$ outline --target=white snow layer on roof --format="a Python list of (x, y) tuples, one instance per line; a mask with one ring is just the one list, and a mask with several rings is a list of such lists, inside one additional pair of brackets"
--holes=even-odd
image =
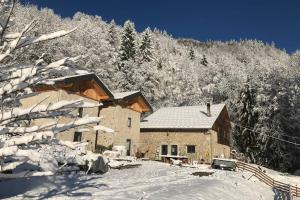
[(52, 81), (61, 81), (66, 79), (80, 77), (81, 76), (90, 75), (94, 73), (87, 73), (89, 72), (86, 73), (76, 74), (68, 76), (61, 77), (50, 79)]
[(140, 92), (138, 91), (127, 91), (129, 92), (125, 92), (113, 93), (114, 99), (122, 99), (133, 94), (138, 93)]
[(211, 113), (211, 117), (207, 116), (207, 105), (194, 106), (172, 107), (161, 108), (149, 116), (144, 119), (141, 123), (141, 128), (145, 128), (162, 129), (166, 128), (175, 129), (207, 129), (212, 128), (215, 121), (220, 114), (225, 105), (226, 104), (214, 104), (210, 106)]

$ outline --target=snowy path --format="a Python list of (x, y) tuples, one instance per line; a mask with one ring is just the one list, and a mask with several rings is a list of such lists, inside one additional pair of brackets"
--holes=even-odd
[(217, 170), (213, 175), (206, 177), (199, 177), (191, 175), (192, 172), (207, 170), (208, 169), (195, 169), (189, 168), (171, 167), (167, 164), (149, 161), (142, 162), (142, 166), (138, 168), (119, 170), (112, 170), (103, 175), (83, 176), (71, 176), (43, 177), (14, 181), (0, 182), (0, 197), (12, 197), (12, 199), (34, 198), (41, 199), (46, 199), (50, 198), (57, 199), (143, 199), (188, 199), (211, 200), (223, 199), (226, 200), (254, 200), (265, 199), (267, 200), (274, 199), (274, 193), (271, 188), (254, 179), (247, 180), (250, 175), (246, 173), (225, 171)]

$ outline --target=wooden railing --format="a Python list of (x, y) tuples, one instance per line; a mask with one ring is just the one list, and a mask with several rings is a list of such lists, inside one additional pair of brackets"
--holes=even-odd
[(277, 181), (272, 178), (265, 173), (260, 169), (249, 164), (242, 162), (238, 162), (240, 161), (236, 162), (237, 168), (242, 169), (240, 170), (245, 170), (250, 172), (261, 181), (275, 189), (285, 192), (291, 195), (291, 196), (300, 197), (300, 188), (296, 186), (294, 186), (284, 183)]

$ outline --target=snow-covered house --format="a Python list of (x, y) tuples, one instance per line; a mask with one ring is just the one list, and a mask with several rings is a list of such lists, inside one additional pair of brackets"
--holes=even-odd
[(113, 133), (105, 132), (100, 132), (98, 138), (97, 144), (101, 147), (118, 146), (126, 146), (127, 155), (136, 155), (140, 145), (140, 129), (141, 113), (151, 112), (152, 108), (146, 99), (140, 91), (129, 91), (131, 92), (113, 93), (114, 98), (109, 101), (105, 101), (103, 109), (101, 111), (101, 116), (105, 116), (102, 121), (104, 125), (113, 129), (114, 131)]
[[(140, 117), (141, 113), (151, 111), (152, 109), (150, 105), (139, 91), (123, 93), (117, 93), (113, 94), (101, 80), (100, 78), (93, 73), (85, 74), (65, 77), (52, 80), (56, 83), (52, 85), (38, 85), (33, 88), (38, 94), (38, 95), (24, 99), (21, 101), (23, 107), (29, 107), (34, 104), (39, 102), (44, 103), (57, 102), (63, 100), (71, 100), (84, 99), (86, 102), (103, 103), (97, 107), (85, 108), (80, 108), (73, 112), (78, 112), (78, 118), (87, 115), (91, 117), (105, 117), (101, 120), (100, 125), (114, 130), (115, 132), (94, 130), (93, 128), (83, 128), (73, 129), (57, 134), (59, 139), (71, 141), (85, 141), (89, 143), (88, 148), (93, 151), (99, 147), (107, 147), (116, 145), (121, 146), (126, 146), (128, 151), (128, 155), (134, 155), (137, 151), (139, 143), (140, 129)], [(46, 119), (40, 119), (37, 121), (33, 121), (32, 125), (37, 124), (46, 124)], [(70, 122), (71, 120), (65, 116), (58, 119), (60, 122)], [(47, 119), (47, 123), (49, 123), (49, 119)]]
[(165, 156), (184, 156), (188, 157), (190, 161), (195, 160), (210, 163), (213, 157), (223, 157), (228, 158), (230, 155), (231, 127), (228, 113), (225, 104), (213, 104), (207, 103), (207, 105), (196, 106), (170, 107), (162, 108), (145, 118), (141, 123), (141, 146), (144, 146), (141, 150), (146, 156), (152, 159), (158, 159)]

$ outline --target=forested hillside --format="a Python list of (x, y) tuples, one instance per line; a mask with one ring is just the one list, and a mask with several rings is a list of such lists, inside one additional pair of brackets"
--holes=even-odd
[(38, 52), (47, 52), (49, 62), (63, 57), (81, 55), (85, 56), (79, 67), (96, 73), (113, 90), (123, 91), (132, 90), (141, 90), (151, 103), (155, 109), (164, 106), (176, 106), (201, 104), (212, 99), (214, 103), (226, 102), (230, 111), (232, 121), (237, 125), (234, 129), (234, 142), (235, 148), (246, 155), (253, 162), (284, 171), (294, 171), (300, 168), (299, 158), (300, 154), (300, 127), (300, 101), (299, 97), (300, 87), (300, 52), (289, 54), (279, 49), (273, 44), (268, 44), (255, 40), (225, 41), (212, 41), (204, 42), (187, 39), (175, 39), (164, 31), (147, 29), (141, 33), (137, 33), (133, 22), (128, 21), (122, 26), (115, 25), (114, 21), (108, 22), (103, 21), (100, 16), (91, 16), (76, 12), (72, 19), (62, 19), (51, 10), (47, 9), (38, 10), (35, 6), (19, 6), (15, 14), (17, 18), (16, 25), (21, 28), (35, 18), (39, 18), (39, 24), (34, 27), (34, 31), (38, 34), (77, 27), (75, 32), (65, 37), (50, 41), (46, 44), (38, 44), (34, 50), (30, 50), (24, 55), (21, 51), (15, 59), (30, 60), (40, 56)]

